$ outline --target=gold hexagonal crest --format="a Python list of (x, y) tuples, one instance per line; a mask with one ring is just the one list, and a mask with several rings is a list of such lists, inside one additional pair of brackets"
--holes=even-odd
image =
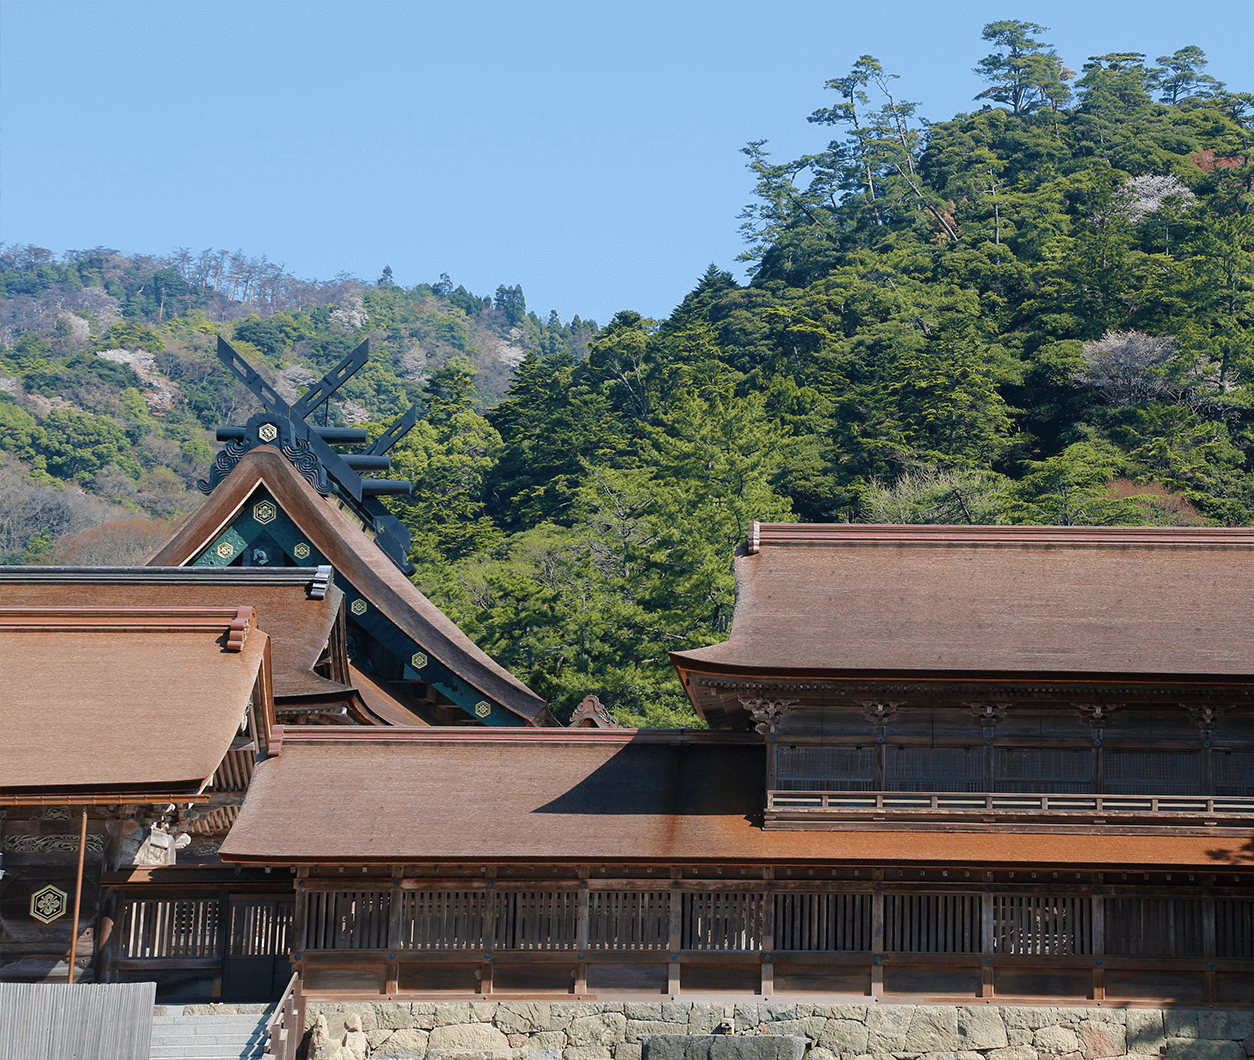
[(411, 657), (411, 663), (414, 669), (419, 670), (425, 668), (428, 664), (429, 660), (427, 655), (421, 652), (416, 652)]
[(367, 609), (367, 604), (364, 599), (358, 598), (352, 602), (350, 609), (352, 613), (359, 616), (364, 614)]
[(293, 555), (298, 559), (305, 559), (309, 557), (311, 550), (308, 544), (302, 542), (295, 545), (293, 549)]
[(68, 898), (67, 893), (51, 885), (48, 885), (31, 895), (30, 908), (30, 916), (46, 924), (64, 915), (68, 908)]
[(261, 440), (265, 442), (273, 442), (277, 437), (278, 433), (278, 429), (275, 424), (266, 422), (260, 425), (258, 429), (258, 435)]
[(475, 704), (474, 712), (477, 717), (486, 718), (491, 712), (491, 707), (489, 703), (485, 701), (481, 701)]
[(268, 501), (263, 501), (256, 504), (253, 509), (253, 517), (256, 522), (264, 524), (272, 522), (277, 517), (277, 509), (275, 505)]
[(235, 549), (232, 543), (228, 541), (222, 541), (216, 547), (216, 552), (219, 557), (223, 559), (229, 559), (234, 555)]

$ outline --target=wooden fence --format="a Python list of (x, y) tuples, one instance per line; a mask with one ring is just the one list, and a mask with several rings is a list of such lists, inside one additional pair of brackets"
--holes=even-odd
[(865, 996), (1022, 997), (1200, 1003), (1254, 1003), (1254, 896), (1223, 888), (1167, 893), (1129, 887), (980, 887), (926, 884), (675, 881), (669, 884), (599, 880), (530, 882), (405, 880), (377, 881), (371, 889), (327, 879), (298, 879), (294, 966), (300, 969), (306, 991), (315, 994), (621, 996), (848, 994)]

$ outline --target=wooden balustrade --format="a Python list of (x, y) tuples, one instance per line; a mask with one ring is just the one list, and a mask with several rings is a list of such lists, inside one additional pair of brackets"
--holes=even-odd
[(836, 994), (984, 997), (1042, 995), (1074, 1000), (1116, 998), (1187, 1003), (1254, 1001), (1254, 899), (1237, 891), (1191, 888), (1187, 894), (1126, 887), (1027, 885), (1007, 888), (838, 882), (674, 880), (669, 890), (621, 881), (570, 881), (503, 885), (498, 881), (406, 881), (375, 891), (314, 879), (298, 894), (296, 935), (306, 943), (296, 958), (308, 989), (324, 996), (360, 993), (417, 996), (624, 996)]
[(853, 822), (862, 827), (880, 820), (950, 827), (959, 820), (964, 827), (1015, 826), (1026, 820), (1051, 824), (1061, 828), (1076, 824), (1088, 831), (1105, 826), (1111, 830), (1129, 826), (1170, 828), (1239, 829), (1254, 833), (1254, 798), (1229, 796), (859, 791), (812, 791), (771, 790), (767, 792), (765, 827), (774, 828), (795, 826), (816, 827)]

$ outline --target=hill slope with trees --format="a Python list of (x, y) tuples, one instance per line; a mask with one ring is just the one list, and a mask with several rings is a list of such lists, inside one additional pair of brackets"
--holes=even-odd
[[(99, 251), (66, 262), (36, 261), (30, 247), (3, 256), (3, 384), (14, 400), (0, 402), (0, 490), (34, 489), (50, 477), (82, 485), (76, 498), (174, 518), (191, 473), (207, 461), (206, 429), (247, 413), (205, 354), (217, 331), (294, 389), (369, 333), (381, 351), (335, 414), (378, 423), (417, 398), (425, 417), (395, 452), (395, 475), (413, 479), (416, 493), (393, 504), (413, 533), (418, 584), (484, 647), (563, 711), (595, 692), (626, 722), (689, 725), (692, 721), (665, 654), (725, 637), (734, 603), (730, 559), (754, 519), (1083, 524), (1248, 524), (1254, 521), (1254, 179), (1251, 138), (1254, 98), (1207, 77), (1203, 52), (1192, 45), (1152, 62), (1132, 51), (1092, 57), (1073, 72), (1030, 22), (986, 25), (980, 109), (939, 122), (923, 121), (895, 77), (866, 55), (816, 99), (814, 153), (781, 162), (759, 141), (745, 147), (757, 194), (743, 216), (749, 282), (712, 266), (666, 321), (623, 310), (604, 328), (527, 314), (520, 289), (503, 287), (488, 301), (445, 283), (404, 290), (392, 284), (252, 282), (223, 280), (192, 256), (123, 265)], [(171, 382), (173, 396), (162, 406), (141, 368)], [(149, 367), (111, 351), (151, 353)]]

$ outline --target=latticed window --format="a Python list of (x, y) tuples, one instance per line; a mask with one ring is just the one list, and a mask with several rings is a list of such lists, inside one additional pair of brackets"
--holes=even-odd
[(1198, 794), (1201, 786), (1201, 761), (1199, 752), (1187, 750), (1131, 750), (1107, 749), (1104, 758), (1105, 792), (1112, 794), (1138, 794), (1183, 795)]
[(777, 762), (777, 781), (780, 791), (856, 791), (869, 790), (873, 787), (874, 767), (874, 752), (868, 747), (779, 747)]
[(1092, 790), (1092, 756), (1090, 750), (1081, 748), (997, 747), (994, 756), (994, 790), (998, 792), (1013, 792), (1051, 794), (1087, 793)]
[(908, 747), (890, 745), (886, 748), (885, 777), (887, 790), (921, 792), (927, 791), (978, 792), (983, 790), (983, 748), (951, 747)]

